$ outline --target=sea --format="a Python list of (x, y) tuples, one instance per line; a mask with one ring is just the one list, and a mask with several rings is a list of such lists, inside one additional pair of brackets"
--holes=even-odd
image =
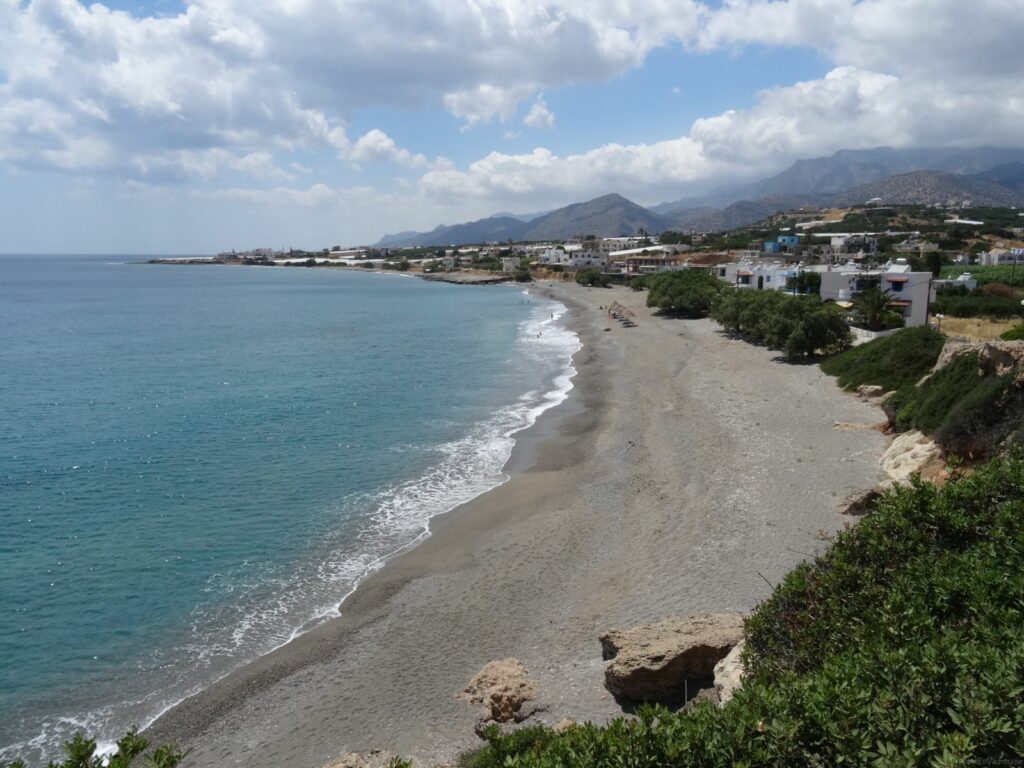
[(517, 434), (568, 395), (579, 338), (564, 325), (565, 307), (518, 285), (475, 287), (431, 283), (406, 275), (335, 269), (160, 265), (127, 256), (0, 256), (0, 666), (0, 763), (20, 755), (34, 765), (59, 755), (61, 743), (80, 730), (107, 747), (133, 725), (144, 727), (168, 708), (227, 674), (345, 610), (344, 599), (386, 559), (429, 535), (431, 519), (501, 484)]

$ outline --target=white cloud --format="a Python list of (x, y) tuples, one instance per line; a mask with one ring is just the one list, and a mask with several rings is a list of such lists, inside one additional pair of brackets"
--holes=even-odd
[(528, 113), (523, 120), (524, 124), (535, 129), (550, 129), (554, 127), (556, 122), (555, 116), (549, 109), (541, 93), (537, 98), (531, 107)]
[(772, 172), (798, 158), (818, 156), (844, 148), (977, 145), (1021, 146), (1020, 124), (1024, 121), (1024, 99), (1008, 99), (1001, 85), (961, 93), (923, 88), (916, 80), (846, 66), (833, 69), (824, 78), (762, 92), (753, 108), (729, 111), (695, 121), (688, 134), (674, 140), (626, 146), (610, 144), (577, 154), (559, 156), (541, 147), (521, 156), (493, 152), (462, 170), (451, 168), (426, 173), (421, 181), (425, 194), (472, 200), (486, 199), (499, 208), (521, 204), (562, 204), (615, 190), (650, 203), (699, 182), (723, 183)]
[(648, 194), (657, 189), (668, 189), (706, 177), (714, 168), (699, 145), (687, 138), (655, 143), (625, 146), (612, 143), (584, 153), (561, 157), (541, 147), (528, 154), (514, 155), (494, 152), (473, 163), (464, 171), (451, 168), (427, 172), (420, 184), (425, 195), (518, 204), (554, 204), (568, 202), (593, 192), (621, 191), (625, 194)]
[[(6, 114), (0, 119), (2, 158), (24, 167), (96, 168), (127, 175), (139, 166), (132, 157), (217, 148), (241, 152), (333, 149), (345, 154), (351, 147), (343, 126), (348, 113), (369, 105), (412, 107), (442, 103), (468, 126), (512, 116), (521, 103), (545, 88), (608, 78), (640, 64), (652, 48), (695, 32), (699, 10), (694, 0), (647, 2), (636, 0), (475, 0), (463, 4), (429, 0), (410, 5), (364, 0), (191, 0), (180, 15), (143, 18), (76, 0), (0, 0), (0, 101)], [(74, 159), (85, 140), (92, 144), (86, 161)], [(118, 152), (101, 153), (104, 144)]]
[(376, 192), (369, 188), (338, 189), (322, 183), (316, 183), (304, 189), (277, 187), (268, 189), (258, 188), (233, 188), (197, 191), (193, 193), (196, 197), (235, 200), (270, 206), (281, 205), (295, 205), (308, 208), (337, 206), (348, 201), (374, 196)]
[[(12, 168), (160, 183), (231, 184), (233, 199), (269, 199), (301, 206), (327, 205), (341, 193), (329, 185), (249, 191), (240, 176), (280, 185), (293, 177), (292, 152), (314, 169), (319, 159), (340, 157), (354, 164), (384, 162), (424, 171), (417, 194), (389, 201), (376, 210), (424, 215), (424, 200), (443, 199), (455, 220), (484, 207), (557, 204), (615, 190), (649, 201), (691, 184), (722, 183), (776, 169), (793, 160), (852, 146), (1024, 145), (1024, 58), (1018, 55), (1024, 27), (1020, 0), (871, 0), (480, 0), (397, 3), (364, 0), (192, 0), (174, 17), (142, 18), (73, 0), (0, 0), (0, 163)], [(667, 140), (645, 144), (615, 144), (558, 154), (542, 147), (521, 155), (493, 152), (465, 166), (428, 158), (397, 145), (382, 126), (352, 141), (345, 130), (350, 114), (370, 106), (416, 109), (441, 104), (467, 128), (494, 121), (512, 122), (527, 104), (523, 125), (551, 129), (556, 121), (541, 95), (568, 84), (607, 80), (643, 64), (650, 51), (671, 44), (707, 51), (752, 45), (813, 47), (832, 69), (825, 77), (769, 90), (748, 107), (705, 117), (689, 126), (665, 127)]]
[(409, 168), (426, 168), (429, 164), (427, 158), (421, 154), (415, 154), (404, 148), (398, 147), (392, 138), (379, 129), (372, 129), (357, 140), (348, 154), (348, 159), (355, 164), (370, 162), (391, 162)]
[(454, 116), (464, 119), (466, 127), (472, 127), (482, 122), (487, 122), (497, 117), (503, 121), (509, 120), (521, 102), (537, 89), (533, 83), (511, 87), (504, 87), (487, 83), (481, 83), (474, 88), (445, 94), (443, 100), (446, 107)]
[(711, 50), (732, 44), (762, 43), (772, 45), (814, 47), (833, 62), (902, 76), (927, 76), (948, 75), (960, 80), (982, 76), (1000, 78), (1024, 72), (1024, 62), (1019, 55), (1019, 40), (1024, 33), (1024, 17), (1019, 0), (974, 0), (966, 5), (960, 0), (742, 0), (727, 0), (719, 11), (707, 15), (697, 38), (702, 49)]
[(156, 155), (137, 155), (132, 161), (140, 176), (149, 179), (177, 181), (191, 179), (213, 182), (228, 172), (234, 172), (261, 179), (291, 180), (293, 175), (277, 167), (269, 151), (257, 151), (241, 154), (218, 148), (203, 150), (183, 150), (165, 151)]

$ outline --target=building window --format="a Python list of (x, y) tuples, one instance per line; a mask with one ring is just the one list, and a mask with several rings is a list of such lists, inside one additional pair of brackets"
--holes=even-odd
[(890, 290), (894, 293), (902, 293), (904, 286), (904, 282), (894, 282), (890, 284)]

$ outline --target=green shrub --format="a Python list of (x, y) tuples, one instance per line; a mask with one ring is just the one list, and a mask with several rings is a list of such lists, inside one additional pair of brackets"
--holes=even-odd
[(915, 384), (933, 368), (944, 345), (944, 337), (934, 329), (924, 326), (902, 329), (891, 336), (880, 338), (847, 350), (822, 363), (821, 367), (827, 374), (838, 377), (838, 382), (844, 389), (851, 390), (865, 384), (882, 386), (887, 391), (896, 390), (904, 386)]
[(581, 725), (559, 734), (538, 732), (503, 737), (491, 732), (486, 747), (461, 761), (462, 768), (606, 768), (660, 766), (731, 768), (735, 766), (961, 766), (1024, 759), (1024, 563), (1024, 460), (1014, 458), (993, 462), (971, 476), (956, 476), (942, 488), (923, 483), (888, 491), (858, 525), (838, 535), (826, 554), (792, 571), (748, 620), (746, 660), (748, 675), (734, 699), (722, 709), (704, 702), (682, 713), (643, 706), (635, 719), (617, 719), (605, 727)]
[(955, 317), (996, 317), (1003, 318), (1024, 315), (1024, 308), (1016, 296), (996, 295), (991, 294), (982, 289), (970, 293), (948, 292), (940, 292), (932, 306), (932, 311)]
[(1008, 330), (1001, 334), (1000, 338), (1009, 341), (1015, 341), (1024, 340), (1024, 323), (1022, 323)]
[(588, 267), (580, 270), (576, 274), (575, 281), (581, 285), (593, 287), (608, 287), (610, 284), (610, 278), (602, 273), (598, 269)]
[(722, 289), (723, 285), (719, 280), (704, 270), (688, 270), (688, 269), (651, 275), (644, 278), (648, 291), (647, 306), (656, 308), (664, 313), (691, 318), (695, 318), (707, 316), (716, 297)]
[(647, 277), (643, 276), (637, 276), (630, 278), (627, 284), (632, 290), (637, 291), (644, 290), (647, 286)]
[(773, 291), (758, 291), (747, 289), (733, 289), (722, 292), (716, 301), (711, 314), (728, 332), (752, 342), (785, 352), (789, 360), (802, 359), (820, 353), (838, 352), (848, 347), (851, 342), (851, 335), (842, 312), (835, 305), (822, 303), (817, 296), (795, 297)]

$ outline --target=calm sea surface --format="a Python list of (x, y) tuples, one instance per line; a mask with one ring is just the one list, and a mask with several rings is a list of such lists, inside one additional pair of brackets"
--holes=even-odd
[(430, 518), (498, 484), (517, 432), (566, 395), (577, 338), (559, 325), (562, 307), (512, 287), (473, 288), (426, 283), (415, 278), (337, 270), (147, 265), (116, 257), (0, 257), (0, 647), (0, 758), (53, 756), (58, 743), (82, 727), (108, 741), (220, 677), (336, 612), (338, 604), (379, 560), (423, 535)]

